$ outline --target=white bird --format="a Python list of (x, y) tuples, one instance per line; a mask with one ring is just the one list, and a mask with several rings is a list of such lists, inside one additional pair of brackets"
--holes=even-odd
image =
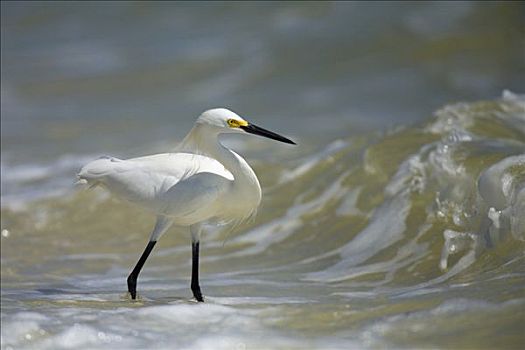
[(223, 108), (207, 110), (199, 116), (190, 132), (183, 140), (176, 153), (166, 153), (123, 160), (111, 157), (103, 157), (86, 164), (77, 175), (79, 183), (93, 186), (101, 185), (116, 195), (135, 203), (157, 215), (157, 219), (145, 250), (127, 279), (128, 289), (132, 299), (136, 299), (136, 284), (139, 273), (156, 243), (172, 224), (189, 227), (192, 239), (192, 266), (191, 289), (196, 300), (200, 302), (204, 301), (198, 279), (199, 245), (202, 224), (225, 223), (241, 221), (253, 215), (261, 202), (261, 188), (256, 174), (242, 157), (219, 142), (218, 135), (225, 133), (249, 133), (259, 135), (290, 144), (296, 144), (289, 139), (249, 123), (234, 112)]

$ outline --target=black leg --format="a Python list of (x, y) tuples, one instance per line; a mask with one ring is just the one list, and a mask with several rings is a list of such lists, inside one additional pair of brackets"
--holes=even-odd
[(150, 254), (156, 243), (156, 241), (149, 241), (149, 242), (141, 256), (130, 275), (127, 277), (128, 290), (131, 295), (131, 297), (134, 301), (136, 298), (136, 285), (138, 276), (145, 262)]
[(192, 242), (192, 266), (191, 289), (194, 296), (199, 303), (204, 301), (199, 284), (199, 241), (195, 242)]

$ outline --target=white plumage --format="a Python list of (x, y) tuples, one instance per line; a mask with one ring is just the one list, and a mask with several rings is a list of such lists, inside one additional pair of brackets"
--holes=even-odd
[(293, 144), (293, 141), (249, 123), (233, 112), (222, 108), (205, 111), (197, 120), (194, 126), (179, 147), (179, 152), (154, 155), (123, 160), (111, 157), (103, 157), (86, 164), (78, 173), (79, 183), (86, 183), (91, 186), (101, 185), (116, 195), (139, 205), (157, 215), (157, 221), (150, 238), (150, 242), (139, 262), (128, 279), (128, 288), (134, 300), (136, 279), (141, 268), (156, 241), (161, 237), (172, 224), (191, 227), (194, 250), (194, 274), (192, 274), (192, 289), (197, 300), (203, 301), (195, 274), (195, 253), (198, 264), (198, 244), (202, 223), (220, 223), (245, 220), (255, 212), (261, 200), (261, 190), (259, 182), (254, 172), (243, 158), (219, 142), (218, 135), (222, 133), (252, 133)]
[(100, 185), (108, 189), (116, 195), (140, 206), (156, 214), (172, 218), (177, 224), (187, 226), (219, 216), (225, 216), (214, 205), (220, 197), (226, 194), (234, 179), (233, 175), (219, 162), (206, 156), (187, 153), (167, 153), (124, 160), (110, 157), (105, 157), (94, 161), (83, 167), (78, 175), (80, 179), (85, 179), (91, 185)]

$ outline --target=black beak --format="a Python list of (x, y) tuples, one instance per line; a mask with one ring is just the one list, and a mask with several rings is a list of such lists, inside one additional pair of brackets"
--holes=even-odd
[(295, 142), (287, 138), (275, 133), (265, 129), (257, 126), (253, 124), (249, 123), (248, 125), (244, 126), (240, 126), (241, 129), (249, 133), (262, 136), (276, 140), (282, 142), (290, 144), (296, 144)]

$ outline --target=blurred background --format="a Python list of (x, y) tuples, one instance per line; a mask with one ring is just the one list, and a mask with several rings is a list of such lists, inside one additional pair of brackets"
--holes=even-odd
[(2, 166), (7, 169), (20, 163), (54, 159), (65, 153), (121, 153), (158, 140), (178, 140), (188, 131), (196, 117), (205, 109), (218, 106), (228, 107), (268, 128), (301, 137), (328, 138), (409, 123), (427, 118), (436, 109), (448, 102), (491, 98), (500, 95), (503, 88), (519, 92), (525, 80), (524, 36), (525, 6), (522, 2), (354, 2), (263, 3), (182, 2), (2, 2), (1, 27), (1, 127)]
[[(524, 297), (525, 275), (525, 96), (525, 29), (525, 2), (415, 2), (177, 2), (1, 1), (1, 292), (2, 348), (75, 349), (256, 349), (441, 348), (466, 349), (523, 348)], [(154, 217), (114, 199), (102, 190), (74, 191), (75, 174), (82, 165), (104, 154), (123, 158), (173, 150), (203, 110), (215, 107), (228, 107), (254, 123), (297, 140), (296, 148), (255, 137), (234, 136), (226, 140), (257, 171), (263, 190), (263, 201), (255, 220), (229, 233), (212, 231), (202, 240), (201, 283), (208, 302), (198, 306), (189, 304), (190, 238), (180, 229), (165, 235), (146, 264), (138, 288), (142, 299), (132, 304), (125, 296), (125, 278), (142, 252)]]

